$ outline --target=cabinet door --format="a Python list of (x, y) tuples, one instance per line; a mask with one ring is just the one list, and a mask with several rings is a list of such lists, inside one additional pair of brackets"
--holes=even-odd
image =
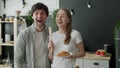
[(109, 68), (109, 61), (107, 60), (94, 60), (84, 59), (84, 68)]
[(83, 68), (83, 58), (78, 58), (76, 61), (75, 66), (74, 64), (74, 68), (77, 66), (79, 66), (79, 68)]

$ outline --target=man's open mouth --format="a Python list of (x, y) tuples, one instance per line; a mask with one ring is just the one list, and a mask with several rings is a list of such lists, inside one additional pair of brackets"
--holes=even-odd
[(42, 22), (42, 20), (37, 20), (37, 22)]

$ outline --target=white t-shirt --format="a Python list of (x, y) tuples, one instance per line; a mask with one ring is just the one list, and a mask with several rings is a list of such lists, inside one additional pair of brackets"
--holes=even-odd
[(75, 45), (80, 42), (82, 41), (82, 40), (81, 36), (79, 32), (75, 30), (72, 30), (71, 35), (71, 39), (69, 44), (67, 45), (64, 44), (65, 34), (61, 34), (61, 33), (57, 31), (52, 34), (52, 39), (54, 43), (55, 47), (54, 45), (55, 49), (54, 50), (54, 54), (53, 61), (51, 67), (54, 68), (73, 68), (73, 67), (75, 63), (75, 60), (77, 59), (70, 58), (58, 57), (57, 54), (61, 51), (68, 51), (73, 53), (74, 55), (77, 51), (77, 49)]

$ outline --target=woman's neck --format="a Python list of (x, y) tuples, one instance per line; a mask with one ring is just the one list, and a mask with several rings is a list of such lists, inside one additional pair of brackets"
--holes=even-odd
[(63, 34), (64, 32), (65, 34), (65, 28), (59, 28), (59, 30), (58, 31)]

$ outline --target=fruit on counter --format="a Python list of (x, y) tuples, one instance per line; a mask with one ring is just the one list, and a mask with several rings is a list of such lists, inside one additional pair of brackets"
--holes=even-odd
[(100, 49), (96, 51), (95, 54), (98, 55), (104, 56), (107, 55), (106, 51), (102, 49)]

